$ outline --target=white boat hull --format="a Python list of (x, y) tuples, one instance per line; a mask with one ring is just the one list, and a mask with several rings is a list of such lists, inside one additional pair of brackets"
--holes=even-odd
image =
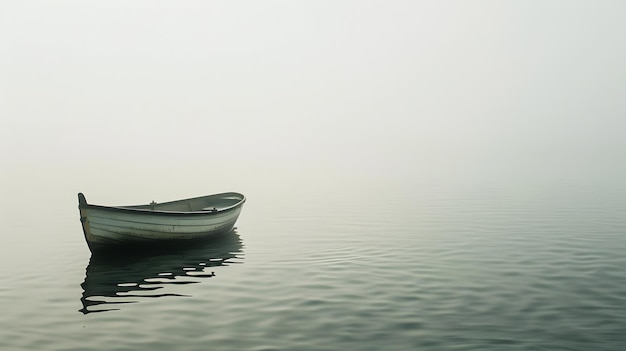
[[(246, 198), (242, 195), (237, 193), (225, 193), (204, 197), (159, 204), (138, 206), (116, 207), (110, 207), (87, 204), (83, 196), (79, 193), (79, 207), (84, 235), (91, 252), (125, 245), (140, 245), (187, 241), (207, 238), (228, 232), (232, 229), (239, 216)], [(183, 207), (190, 211), (180, 211)]]

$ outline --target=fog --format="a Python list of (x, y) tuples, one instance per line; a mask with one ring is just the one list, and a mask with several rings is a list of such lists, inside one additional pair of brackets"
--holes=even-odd
[(240, 191), (264, 185), (278, 192), (291, 186), (335, 184), (358, 185), (445, 182), (602, 182), (621, 185), (625, 172), (626, 78), (625, 3), (621, 1), (189, 1), (4, 1), (0, 1), (0, 134), (4, 195), (64, 184), (70, 189), (94, 192), (117, 199), (134, 188), (151, 193), (175, 193), (175, 187), (185, 183), (187, 195), (201, 195), (208, 191)]

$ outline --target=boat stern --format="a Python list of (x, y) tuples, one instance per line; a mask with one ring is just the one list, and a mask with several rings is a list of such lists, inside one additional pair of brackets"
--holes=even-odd
[(91, 251), (93, 252), (92, 247), (92, 238), (91, 229), (89, 223), (89, 211), (88, 204), (85, 197), (82, 193), (78, 193), (79, 209), (80, 216), (80, 220), (86, 242)]

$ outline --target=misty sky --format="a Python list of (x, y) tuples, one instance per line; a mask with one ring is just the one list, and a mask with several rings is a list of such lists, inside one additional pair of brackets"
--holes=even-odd
[(21, 172), (39, 167), (60, 174), (86, 167), (101, 169), (163, 170), (206, 173), (225, 178), (232, 173), (278, 178), (282, 175), (411, 179), (517, 177), (521, 179), (602, 177), (619, 183), (626, 174), (626, 29), (624, 1), (82, 1), (0, 1), (0, 132), (4, 173), (19, 181)]

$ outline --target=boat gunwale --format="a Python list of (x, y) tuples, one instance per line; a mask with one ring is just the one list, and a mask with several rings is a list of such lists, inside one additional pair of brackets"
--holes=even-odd
[[(211, 216), (225, 213), (242, 206), (246, 199), (244, 194), (233, 192), (229, 192), (225, 193), (222, 193), (183, 199), (159, 203), (159, 205), (169, 204), (181, 201), (185, 201), (211, 197), (215, 197), (227, 195), (237, 196), (241, 198), (238, 202), (233, 205), (213, 211), (167, 211), (138, 208), (132, 208), (135, 206), (146, 206), (150, 204), (126, 206), (110, 206), (90, 204), (79, 200), (79, 209), (96, 209), (115, 212), (133, 214), (165, 216)], [(79, 198), (83, 194), (79, 193)]]

